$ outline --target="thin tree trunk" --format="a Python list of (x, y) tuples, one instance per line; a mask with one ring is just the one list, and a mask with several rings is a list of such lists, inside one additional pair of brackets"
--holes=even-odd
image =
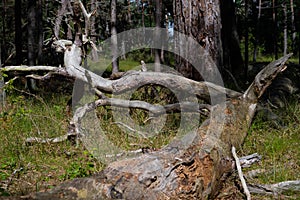
[(256, 28), (256, 34), (254, 42), (254, 47), (253, 58), (253, 62), (256, 62), (257, 58), (258, 45), (259, 41), (260, 31), (260, 24), (261, 12), (261, 8), (262, 0), (259, 0), (258, 11), (257, 21)]
[(113, 74), (118, 72), (119, 71), (118, 60), (118, 47), (117, 34), (117, 30), (116, 26), (117, 18), (117, 0), (111, 0), (111, 34), (112, 52), (112, 72)]
[[(97, 39), (96, 34), (97, 36), (96, 27), (96, 19), (95, 17), (91, 17), (90, 22), (91, 39), (91, 40), (95, 45), (97, 41)], [(98, 54), (95, 48), (92, 48), (92, 55), (91, 53), (92, 57), (92, 60), (97, 61), (98, 61), (99, 57), (98, 59)], [(91, 3), (91, 12), (93, 12), (93, 11), (97, 10), (97, 2), (96, 0), (92, 0)]]
[(128, 15), (128, 20), (129, 26), (131, 29), (132, 25), (132, 17), (131, 10), (130, 5), (131, 7), (131, 1), (129, 0), (127, 0), (128, 8), (128, 13), (127, 11)]
[(2, 3), (2, 31), (1, 29), (2, 33), (1, 50), (2, 50), (1, 53), (1, 59), (3, 62), (3, 64), (5, 64), (4, 62), (6, 58), (5, 58), (6, 53), (5, 49), (6, 51), (6, 40), (5, 42), (6, 38), (6, 0), (3, 0)]
[(245, 28), (244, 26), (245, 30), (245, 49), (244, 56), (245, 62), (245, 66), (248, 70), (249, 60), (249, 36), (248, 19), (248, 10), (249, 4), (248, 0), (245, 0)]
[[(28, 40), (27, 47), (27, 54), (28, 64), (29, 66), (33, 66), (36, 65), (36, 48), (37, 44), (36, 39), (36, 21), (37, 17), (36, 8), (36, 0), (28, 0), (28, 14), (27, 23), (28, 21), (27, 29), (28, 37), (27, 42)], [(28, 81), (26, 87), (30, 88), (29, 89), (34, 91), (37, 90), (36, 83), (36, 81), (32, 79), (29, 79), (29, 83)]]
[(21, 13), (22, 9), (21, 3), (22, 5), (22, 0), (15, 0), (15, 37), (16, 55), (16, 63), (17, 65), (21, 65), (23, 61), (22, 56), (22, 24), (21, 20), (22, 12)]
[(38, 0), (37, 11), (37, 21), (38, 39), (38, 51), (37, 55), (38, 59), (38, 64), (42, 64), (44, 59), (43, 56), (43, 43), (44, 39), (43, 24), (43, 0)]
[[(241, 80), (239, 83), (244, 84), (247, 77), (248, 65), (248, 55), (245, 58), (245, 63), (244, 63), (240, 47), (239, 38), (237, 30), (237, 23), (235, 3), (232, 1), (226, 2), (228, 1), (220, 1), (221, 5), (221, 10), (222, 28), (221, 33), (222, 31), (222, 36), (223, 58), (223, 68), (230, 72), (238, 81)], [(222, 77), (227, 79), (224, 81), (232, 81), (232, 78), (229, 79), (228, 72), (222, 71), (227, 76)], [(248, 30), (248, 26), (245, 24), (246, 33)], [(248, 46), (248, 43), (244, 46)], [(248, 51), (244, 52), (248, 54)]]
[(36, 13), (36, 1), (34, 0), (29, 0), (28, 3), (28, 23), (27, 27), (28, 37), (27, 51), (28, 57), (28, 64), (29, 66), (33, 66), (36, 65), (36, 43), (37, 45), (36, 38), (36, 33), (35, 35), (36, 29), (36, 18), (37, 20)]
[(278, 51), (277, 36), (277, 10), (276, 8), (277, 4), (277, 0), (273, 0), (273, 17), (272, 15), (273, 21), (273, 39), (274, 45), (273, 43), (274, 49), (275, 60), (276, 59), (278, 59)]
[(54, 34), (56, 38), (56, 39), (60, 39), (60, 30), (63, 17), (67, 11), (68, 4), (68, 0), (62, 0), (61, 3), (61, 8), (58, 10), (56, 19), (55, 21)]
[[(0, 109), (1, 111), (3, 107), (4, 109), (6, 98), (6, 94), (4, 88), (4, 76), (3, 78), (2, 74), (0, 74)], [(2, 65), (1, 56), (0, 56), (0, 69)], [(1, 50), (2, 50), (0, 45), (0, 55), (1, 55)]]
[(293, 0), (290, 0), (291, 14), (291, 18), (292, 34), (292, 50), (295, 55), (296, 53), (296, 31), (295, 20), (294, 5)]
[(287, 36), (288, 38), (287, 33), (287, 8), (286, 3), (283, 4), (284, 20), (284, 48), (283, 52), (284, 56), (287, 55)]
[(141, 0), (142, 8), (142, 27), (145, 27), (145, 13), (144, 0)]
[[(156, 33), (156, 40), (162, 39), (162, 38), (159, 34), (160, 31), (159, 30), (161, 26), (160, 24), (161, 22), (162, 9), (161, 6), (161, 0), (155, 0), (155, 26), (157, 30)], [(155, 71), (159, 72), (160, 70), (160, 62), (161, 64), (160, 55), (160, 51), (159, 49), (155, 49)]]

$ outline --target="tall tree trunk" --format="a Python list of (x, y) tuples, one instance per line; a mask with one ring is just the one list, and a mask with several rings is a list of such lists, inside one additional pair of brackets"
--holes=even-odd
[[(6, 98), (6, 94), (4, 88), (5, 85), (4, 80), (4, 76), (3, 78), (2, 74), (0, 74), (0, 109), (1, 111), (3, 107), (4, 109)], [(2, 65), (1, 56), (0, 56), (0, 69)], [(1, 50), (2, 50), (0, 45), (0, 55), (1, 55)]]
[(36, 48), (37, 44), (36, 39), (36, 21), (37, 17), (36, 12), (36, 0), (29, 0), (28, 3), (28, 21), (27, 30), (28, 34), (27, 43), (28, 41), (27, 47), (28, 65), (31, 66), (37, 65), (36, 64)]
[(1, 50), (2, 50), (1, 53), (1, 59), (3, 63), (4, 64), (6, 57), (5, 59), (6, 51), (5, 53), (6, 47), (6, 40), (5, 42), (6, 38), (6, 0), (3, 0), (2, 3), (2, 31), (1, 29), (2, 33)]
[(285, 1), (283, 5), (284, 19), (284, 31), (283, 29), (284, 33), (284, 47), (283, 52), (284, 56), (287, 55), (287, 36), (288, 38), (287, 33), (287, 7)]
[[(175, 0), (173, 8), (174, 10), (174, 30), (194, 39), (196, 41), (208, 52), (212, 59), (218, 67), (223, 66), (223, 61), (222, 54), (223, 56), (221, 37), (221, 25), (220, 0), (192, 0), (188, 1), (184, 0)], [(180, 73), (186, 77), (191, 78), (195, 80), (203, 80), (204, 74), (209, 74), (208, 72), (214, 71), (214, 66), (208, 66), (200, 70), (201, 75), (189, 64), (190, 63), (179, 56), (176, 56), (176, 68)], [(186, 57), (198, 57), (200, 52), (196, 52), (189, 47), (180, 45), (180, 41), (178, 39), (178, 34), (174, 33), (175, 41), (175, 48), (179, 48), (179, 51), (183, 52), (182, 55), (186, 55)], [(211, 73), (212, 79), (214, 75)]]
[[(5, 47), (6, 33), (6, 0), (2, 0), (2, 35), (2, 39), (0, 47), (0, 69), (2, 66), (2, 64), (6, 64), (1, 62), (4, 61), (5, 57), (5, 53), (4, 51)], [(0, 73), (0, 109), (5, 106), (5, 98), (4, 81), (4, 76), (3, 78), (2, 73)]]
[(256, 62), (257, 56), (258, 46), (260, 34), (260, 24), (261, 12), (261, 8), (262, 0), (259, 0), (258, 9), (257, 21), (256, 26), (256, 34), (254, 42), (253, 60), (253, 62)]
[(43, 43), (44, 39), (43, 22), (43, 0), (38, 0), (37, 11), (37, 22), (38, 40), (38, 48), (37, 57), (38, 63), (39, 65), (43, 64), (44, 59), (43, 58)]
[[(237, 26), (235, 4), (233, 1), (220, 1), (221, 5), (222, 33), (222, 37), (223, 59), (223, 68), (227, 69), (237, 80), (246, 80), (248, 68), (247, 70), (248, 64), (244, 64), (240, 48), (239, 38), (237, 30)], [(227, 72), (223, 72), (224, 76), (223, 75), (224, 79), (233, 79), (225, 77), (230, 77)], [(247, 27), (244, 28), (248, 29)], [(245, 59), (246, 61), (246, 56)]]
[(248, 0), (245, 0), (245, 27), (244, 25), (245, 31), (245, 50), (244, 54), (245, 64), (245, 69), (246, 67), (248, 72), (249, 58), (249, 36), (248, 19), (248, 12), (249, 14), (248, 10), (249, 4)]
[(145, 13), (144, 0), (141, 0), (142, 14), (142, 27), (145, 27)]
[[(97, 41), (97, 39), (96, 34), (97, 36), (96, 27), (96, 19), (95, 17), (91, 17), (90, 22), (91, 39), (91, 40), (95, 45)], [(98, 58), (98, 54), (95, 48), (92, 48), (92, 55), (91, 53), (92, 57), (92, 60), (96, 61), (100, 58)], [(93, 11), (97, 10), (97, 1), (95, 0), (91, 0), (91, 12), (93, 12)]]
[[(28, 22), (27, 29), (28, 36), (27, 43), (27, 54), (28, 64), (29, 66), (33, 66), (36, 65), (36, 48), (37, 44), (36, 37), (36, 21), (37, 17), (36, 8), (36, 0), (28, 0), (28, 9), (27, 24)], [(37, 90), (35, 80), (31, 79), (30, 78), (28, 83), (27, 81), (27, 87), (31, 90)]]
[(16, 55), (16, 65), (21, 65), (23, 61), (22, 56), (22, 25), (21, 21), (22, 11), (21, 13), (22, 9), (21, 3), (22, 5), (22, 0), (15, 0), (15, 37)]
[[(162, 7), (161, 3), (162, 4), (161, 0), (155, 0), (155, 26), (157, 30), (156, 33), (156, 40), (162, 39), (162, 38), (159, 34), (159, 28), (161, 28), (161, 23)], [(159, 72), (160, 70), (160, 66), (161, 62), (160, 57), (160, 53), (159, 49), (155, 49), (155, 71)]]
[(117, 4), (117, 0), (111, 0), (111, 34), (112, 52), (112, 73), (115, 73), (119, 71), (118, 60), (118, 49), (117, 32), (116, 26), (117, 18)]
[(129, 26), (131, 29), (132, 25), (132, 20), (131, 7), (130, 9), (131, 4), (131, 0), (127, 0), (128, 8), (128, 13), (127, 11), (128, 15), (127, 13), (128, 16), (128, 20)]
[(277, 4), (277, 0), (273, 0), (273, 16), (272, 14), (273, 22), (273, 42), (275, 59), (278, 59), (278, 51), (277, 36), (277, 10), (276, 8)]
[(295, 20), (294, 5), (293, 0), (290, 0), (291, 14), (291, 18), (292, 34), (292, 50), (294, 54), (296, 54), (296, 50), (295, 45), (296, 47), (296, 31)]

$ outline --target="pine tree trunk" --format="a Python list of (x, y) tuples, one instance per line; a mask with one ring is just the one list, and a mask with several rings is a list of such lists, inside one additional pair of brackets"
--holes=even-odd
[(43, 59), (44, 61), (43, 54), (43, 45), (44, 39), (43, 22), (43, 0), (38, 0), (37, 9), (37, 20), (38, 42), (38, 49), (37, 56), (38, 64), (43, 64)]
[(118, 53), (118, 49), (117, 32), (116, 26), (117, 18), (117, 0), (111, 0), (111, 34), (112, 52), (112, 72), (113, 74), (118, 72), (119, 71), (118, 60), (118, 56), (117, 58)]
[(248, 71), (249, 59), (249, 35), (248, 18), (248, 14), (249, 4), (248, 0), (245, 0), (245, 28), (244, 26), (245, 30), (245, 50), (244, 54), (245, 64), (245, 69), (246, 67)]
[(33, 66), (36, 65), (36, 44), (37, 46), (36, 37), (36, 18), (37, 20), (36, 13), (36, 1), (34, 0), (29, 0), (28, 3), (28, 23), (27, 27), (28, 37), (27, 51), (28, 57), (28, 64), (29, 66)]
[(283, 29), (284, 35), (284, 47), (283, 52), (284, 56), (287, 55), (287, 37), (288, 39), (287, 32), (287, 7), (285, 3), (284, 3), (283, 7), (284, 17), (284, 31)]
[[(218, 67), (223, 65), (223, 61), (223, 51), (221, 39), (221, 19), (220, 4), (219, 0), (193, 0), (189, 1), (183, 0), (175, 0), (173, 10), (174, 8), (174, 30), (184, 34), (194, 39), (208, 52), (212, 59)], [(187, 61), (176, 55), (176, 67), (178, 71), (186, 77), (191, 78), (197, 80), (203, 80), (203, 78)], [(190, 47), (184, 46), (186, 47), (181, 46), (175, 32), (175, 48), (177, 48), (181, 51), (185, 52), (185, 54), (189, 54), (193, 53), (193, 56), (197, 57), (198, 52), (193, 52)], [(201, 73), (204, 77), (205, 72), (209, 71), (213, 71), (215, 70), (208, 67), (205, 69), (201, 69)]]
[[(237, 26), (235, 10), (235, 5), (233, 1), (220, 1), (221, 5), (221, 10), (222, 28), (221, 33), (222, 31), (222, 36), (223, 58), (223, 67), (220, 71), (224, 74), (223, 78), (228, 77), (228, 72), (223, 72), (223, 68), (224, 68), (231, 72), (234, 77), (238, 80), (244, 80), (247, 76), (247, 68), (248, 64), (244, 64), (241, 52), (238, 33), (237, 30)], [(247, 33), (247, 27), (245, 27), (245, 28)], [(242, 81), (241, 85), (245, 83)], [(224, 80), (227, 81), (229, 80)]]
[[(28, 14), (27, 23), (28, 21), (27, 30), (28, 35), (27, 42), (28, 40), (27, 47), (27, 54), (28, 64), (29, 66), (33, 66), (36, 65), (36, 61), (37, 55), (36, 57), (37, 43), (36, 38), (37, 18), (36, 5), (36, 0), (29, 0), (28, 3)], [(29, 82), (27, 82), (26, 87), (27, 87), (32, 91), (33, 91), (37, 90), (36, 83), (36, 81), (32, 79), (29, 79)]]
[[(96, 34), (97, 36), (96, 27), (96, 21), (95, 17), (92, 17), (90, 20), (90, 25), (91, 37), (91, 41), (95, 44), (97, 43), (97, 39)], [(92, 60), (97, 61), (98, 61), (99, 57), (98, 59), (98, 54), (96, 50), (94, 49), (96, 48), (92, 48), (91, 52), (92, 50), (91, 56), (92, 54)], [(97, 10), (97, 2), (96, 0), (92, 0), (91, 3), (91, 12), (94, 12), (92, 11)]]
[(292, 34), (292, 49), (294, 54), (296, 54), (296, 31), (295, 20), (294, 5), (293, 0), (290, 0), (291, 14), (291, 18)]
[[(161, 0), (155, 0), (155, 26), (158, 30), (161, 26), (161, 20), (162, 10), (161, 6), (162, 8), (161, 2), (162, 4)], [(159, 49), (155, 49), (155, 71), (159, 72), (160, 70), (161, 59), (160, 58), (160, 53)], [(159, 34), (160, 31), (156, 31), (156, 38), (154, 39), (162, 39), (162, 38)]]
[[(254, 43), (253, 61), (254, 62), (256, 62), (257, 56), (258, 47), (260, 32), (259, 28), (260, 29), (261, 8), (262, 1), (260, 0), (259, 0), (258, 9), (257, 21), (256, 26), (256, 33)], [(254, 9), (256, 9), (255, 6)]]
[(275, 59), (278, 59), (278, 51), (277, 36), (277, 10), (276, 8), (277, 4), (277, 0), (273, 0), (273, 17), (272, 15), (273, 21), (273, 42)]
[(16, 55), (16, 63), (17, 65), (21, 65), (23, 61), (22, 56), (22, 26), (21, 19), (22, 13), (21, 0), (15, 0), (15, 37)]

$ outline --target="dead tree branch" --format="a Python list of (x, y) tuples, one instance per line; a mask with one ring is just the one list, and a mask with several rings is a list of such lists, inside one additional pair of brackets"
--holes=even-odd
[[(48, 192), (34, 194), (27, 197), (29, 199), (74, 199), (78, 198), (93, 199), (214, 199), (218, 194), (229, 174), (233, 172), (233, 160), (230, 147), (234, 146), (240, 148), (245, 138), (255, 112), (257, 100), (278, 73), (284, 70), (284, 64), (291, 55), (287, 55), (277, 61), (271, 63), (256, 76), (255, 80), (245, 94), (236, 99), (231, 99), (224, 103), (212, 106), (210, 116), (201, 126), (196, 132), (192, 132), (185, 136), (183, 140), (176, 140), (165, 147), (157, 151), (148, 153), (129, 159), (117, 161), (110, 164), (99, 174), (93, 177), (72, 180), (61, 185)], [(116, 90), (114, 86), (111, 90)], [(90, 109), (94, 109), (91, 105)]]

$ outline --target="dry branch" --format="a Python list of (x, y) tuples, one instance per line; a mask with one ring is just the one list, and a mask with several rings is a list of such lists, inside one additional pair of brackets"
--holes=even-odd
[(258, 185), (253, 185), (249, 186), (249, 188), (250, 192), (254, 194), (269, 195), (276, 195), (274, 196), (281, 194), (285, 192), (291, 192), (300, 193), (300, 180), (296, 180), (294, 181), (287, 181), (274, 184)]
[(261, 72), (257, 76), (255, 80), (244, 95), (230, 100), (225, 103), (212, 106), (210, 117), (201, 126), (197, 132), (192, 132), (185, 136), (183, 140), (177, 140), (157, 151), (148, 153), (129, 159), (117, 161), (108, 165), (107, 168), (100, 173), (92, 177), (72, 180), (61, 185), (48, 192), (34, 194), (27, 197), (29, 199), (133, 199), (214, 199), (218, 194), (229, 174), (234, 171), (231, 150), (232, 146), (240, 148), (247, 133), (247, 130), (254, 116), (257, 100), (276, 75), (280, 72), (284, 70), (284, 64), (291, 55), (287, 55), (279, 60), (271, 63)]
[(235, 160), (238, 173), (240, 179), (242, 184), (242, 186), (244, 190), (245, 194), (247, 198), (247, 200), (251, 200), (251, 196), (243, 174), (240, 161), (236, 153), (236, 149), (233, 145), (232, 149), (232, 153)]
[[(81, 66), (81, 49), (74, 44), (66, 48), (64, 60), (65, 68), (49, 69), (45, 71), (63, 72), (67, 75), (83, 81), (103, 92), (118, 94), (149, 84), (157, 84), (187, 92), (207, 100), (212, 96), (216, 97), (224, 93), (232, 99), (212, 106), (209, 118), (204, 122), (198, 130), (190, 133), (157, 151), (143, 154), (133, 158), (117, 161), (108, 165), (106, 169), (93, 177), (78, 179), (64, 183), (48, 192), (35, 194), (25, 197), (29, 199), (147, 199), (214, 199), (218, 194), (229, 174), (234, 171), (234, 163), (231, 152), (231, 147), (240, 148), (245, 138), (255, 112), (258, 99), (279, 72), (282, 72), (285, 68), (284, 64), (291, 55), (287, 55), (280, 59), (271, 63), (259, 73), (244, 95), (207, 82), (196, 82), (180, 76), (172, 74), (152, 72), (136, 72), (128, 73), (116, 80), (108, 80), (88, 71)], [(88, 111), (96, 108), (96, 101), (85, 105), (77, 110), (73, 118), (74, 132), (78, 137), (81, 133), (80, 124), (82, 118)], [(99, 99), (98, 103), (116, 104), (115, 100)], [(136, 106), (138, 102), (133, 102), (131, 106)], [(139, 104), (140, 108), (147, 104)], [(4, 71), (10, 69), (4, 67)]]

